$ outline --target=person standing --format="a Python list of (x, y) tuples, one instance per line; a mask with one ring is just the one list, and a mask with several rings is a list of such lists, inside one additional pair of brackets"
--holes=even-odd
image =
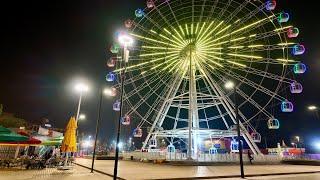
[(250, 163), (250, 164), (254, 164), (252, 162), (254, 158), (253, 157), (249, 149), (248, 151), (248, 156)]

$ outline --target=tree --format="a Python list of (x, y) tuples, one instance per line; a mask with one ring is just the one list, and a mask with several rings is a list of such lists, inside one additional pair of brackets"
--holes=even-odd
[(0, 125), (8, 128), (14, 128), (25, 127), (27, 124), (27, 122), (23, 119), (15, 117), (13, 114), (3, 112), (3, 106), (4, 105), (0, 104)]

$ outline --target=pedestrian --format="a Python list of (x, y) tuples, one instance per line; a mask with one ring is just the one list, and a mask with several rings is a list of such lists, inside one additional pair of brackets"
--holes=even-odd
[(253, 157), (251, 153), (250, 154), (250, 150), (248, 150), (248, 156), (250, 163), (250, 164), (254, 164), (252, 162), (254, 158)]

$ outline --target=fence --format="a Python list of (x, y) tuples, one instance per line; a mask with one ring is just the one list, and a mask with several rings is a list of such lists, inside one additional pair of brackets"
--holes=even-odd
[[(122, 156), (125, 159), (142, 160), (140, 159), (155, 160), (164, 159), (168, 161), (183, 161), (187, 160), (187, 154), (185, 153), (181, 153), (153, 152), (123, 152)], [(200, 162), (238, 162), (239, 160), (239, 155), (234, 153), (228, 154), (210, 154), (200, 153), (202, 154), (198, 154), (196, 157), (192, 158)], [(254, 162), (274, 163), (278, 163), (282, 160), (280, 156), (276, 155), (262, 155), (256, 156), (252, 155), (254, 158)], [(249, 159), (245, 154), (243, 158), (244, 162), (248, 162), (250, 160)]]

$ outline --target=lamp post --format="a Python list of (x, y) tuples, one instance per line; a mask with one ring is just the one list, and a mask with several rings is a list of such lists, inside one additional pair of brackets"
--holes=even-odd
[[(76, 135), (78, 141), (79, 143), (79, 139), (78, 137), (79, 133), (78, 122), (80, 119), (85, 118), (85, 115), (83, 118), (83, 114), (80, 118), (80, 111), (82, 99), (83, 94), (87, 92), (89, 89), (89, 88), (86, 84), (80, 83), (79, 83), (75, 85), (75, 91), (79, 93), (79, 98), (77, 110), (76, 119), (77, 126)], [(76, 149), (79, 149), (79, 144), (78, 142), (78, 148)]]
[(233, 90), (233, 99), (235, 106), (235, 110), (234, 108), (235, 114), (235, 118), (237, 125), (237, 136), (239, 151), (240, 170), (241, 178), (244, 178), (244, 172), (243, 161), (243, 157), (242, 150), (243, 152), (242, 142), (240, 140), (240, 135), (241, 137), (240, 130), (240, 121), (238, 115), (238, 110), (237, 95), (237, 89), (235, 85), (232, 81), (229, 81), (225, 83), (225, 87), (226, 89)]
[[(96, 128), (95, 137), (93, 153), (92, 159), (91, 172), (92, 174), (93, 172), (93, 171), (95, 159), (96, 152), (97, 140), (99, 132), (99, 128), (101, 116), (101, 110), (103, 95), (109, 96), (113, 96), (112, 90), (107, 88), (103, 89), (101, 87), (99, 95), (100, 94), (98, 109), (98, 115), (96, 123)], [(91, 136), (90, 137), (91, 139)]]
[(82, 83), (78, 83), (80, 84), (76, 84), (75, 89), (79, 94), (79, 99), (78, 104), (76, 118), (77, 123), (79, 119), (81, 105), (82, 97), (83, 93), (87, 92), (89, 89), (90, 88), (86, 85)]
[[(79, 153), (80, 154), (82, 150), (80, 141), (82, 141), (82, 139), (80, 139), (80, 136), (79, 138), (77, 137), (79, 141), (78, 140), (78, 145), (79, 149), (78, 147), (79, 151), (78, 149)], [(81, 120), (85, 120), (86, 119), (86, 115), (84, 114), (80, 114), (78, 120), (79, 118), (79, 122)], [(79, 132), (79, 128), (78, 126), (77, 128), (76, 135), (79, 136), (79, 134), (78, 130)], [(77, 125), (79, 126), (79, 124)]]
[(99, 93), (100, 95), (98, 109), (98, 114), (96, 122), (96, 127), (94, 146), (92, 159), (91, 172), (92, 174), (93, 172), (93, 170), (95, 158), (96, 150), (97, 140), (99, 132), (99, 127), (101, 116), (101, 109), (102, 103), (103, 91), (100, 87), (100, 93)]
[(121, 63), (120, 67), (122, 70), (120, 74), (121, 78), (121, 84), (120, 103), (120, 110), (119, 114), (117, 130), (116, 147), (115, 159), (114, 170), (114, 174), (113, 179), (116, 180), (117, 178), (118, 168), (119, 148), (119, 142), (121, 126), (121, 120), (123, 107), (123, 103), (124, 85), (126, 69), (126, 62), (128, 62), (129, 58), (129, 52), (128, 47), (132, 45), (133, 43), (133, 38), (127, 34), (125, 33), (123, 33), (119, 35), (118, 39), (119, 43), (123, 46), (123, 54)]

